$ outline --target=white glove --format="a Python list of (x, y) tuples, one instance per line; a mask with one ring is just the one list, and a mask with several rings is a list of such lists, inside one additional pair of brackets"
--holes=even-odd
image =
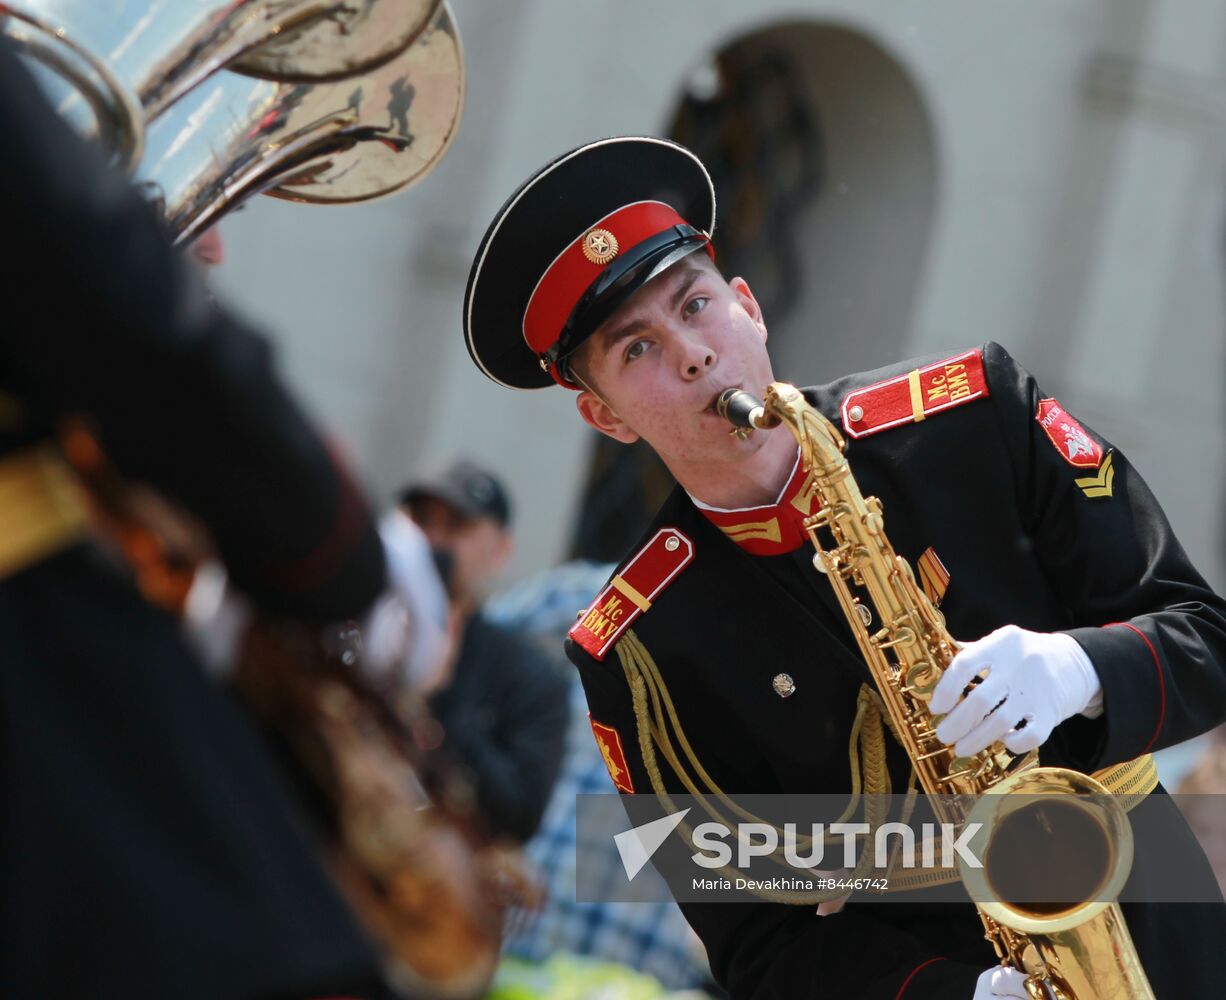
[(1012, 997), (1027, 1000), (1029, 996), (1024, 987), (1027, 976), (1023, 973), (1011, 968), (997, 966), (985, 971), (978, 978), (973, 1000), (989, 1000), (1000, 997)]
[[(1062, 633), (1036, 633), (1009, 624), (964, 647), (951, 662), (933, 693), (929, 706), (934, 715), (948, 714), (937, 728), (937, 737), (962, 756), (969, 756), (1000, 740), (1016, 755), (1040, 746), (1059, 723), (1080, 712), (1094, 718), (1101, 713), (1101, 684), (1087, 655), (1074, 638)], [(981, 672), (986, 677), (958, 702), (966, 686)]]

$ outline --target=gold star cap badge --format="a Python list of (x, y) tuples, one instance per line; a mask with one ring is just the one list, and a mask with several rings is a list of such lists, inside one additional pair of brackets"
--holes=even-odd
[(609, 230), (597, 228), (590, 231), (584, 238), (582, 244), (582, 250), (586, 259), (594, 264), (602, 265), (607, 263), (615, 257), (619, 251), (619, 244), (617, 239)]

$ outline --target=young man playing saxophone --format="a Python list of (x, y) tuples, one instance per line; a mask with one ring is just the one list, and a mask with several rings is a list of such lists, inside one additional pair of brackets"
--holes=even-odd
[[(632, 640), (653, 656), (697, 760), (717, 786), (735, 792), (848, 792), (848, 740), (867, 673), (827, 582), (813, 570), (800, 522), (816, 507), (793, 437), (783, 432), (734, 437), (713, 404), (731, 386), (758, 392), (773, 379), (765, 319), (746, 281), (722, 277), (709, 254), (715, 199), (702, 163), (681, 147), (656, 139), (623, 137), (582, 146), (545, 166), (516, 191), (493, 221), (473, 263), (465, 305), (466, 337), (475, 363), (492, 379), (515, 389), (565, 385), (585, 422), (621, 443), (645, 439), (679, 482), (643, 539), (571, 632), (568, 652), (584, 679), (595, 736), (621, 792), (652, 792), (654, 777), (676, 793), (684, 790), (663, 765), (654, 776), (642, 760), (635, 702), (615, 649)], [(1157, 503), (1123, 456), (1071, 419), (997, 344), (845, 378), (806, 393), (847, 436), (850, 465), (864, 493), (882, 498), (891, 543), (912, 565), (956, 637), (970, 640), (932, 696), (941, 739), (967, 755), (1000, 740), (1015, 754), (1042, 746), (1042, 760), (1091, 773), (1189, 738), (1226, 718), (1226, 608), (1187, 561)], [(715, 976), (736, 997), (1024, 998), (1021, 975), (998, 969), (971, 906), (855, 903), (836, 912), (768, 903), (682, 905), (707, 947)], [(1156, 996), (1209, 996), (1226, 978), (1224, 909), (1209, 905), (1123, 907)], [(895, 788), (906, 787), (910, 761), (888, 738), (887, 765)], [(987, 679), (963, 699), (963, 687), (981, 671)]]

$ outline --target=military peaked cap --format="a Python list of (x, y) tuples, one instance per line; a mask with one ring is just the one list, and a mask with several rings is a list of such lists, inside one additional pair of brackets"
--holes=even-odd
[(531, 176), (503, 205), (486, 232), (471, 269), (463, 307), (467, 346), (475, 363), (489, 378), (513, 389), (535, 389), (557, 383), (574, 389), (563, 363), (633, 292), (668, 267), (699, 248), (710, 252), (710, 235), (714, 228), (715, 200), (711, 179), (697, 156), (677, 143), (650, 137), (615, 137), (586, 144), (558, 157)]

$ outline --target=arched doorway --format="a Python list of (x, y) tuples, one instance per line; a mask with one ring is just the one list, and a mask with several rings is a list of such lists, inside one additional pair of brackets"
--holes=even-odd
[[(921, 276), (937, 195), (937, 171), (932, 126), (917, 89), (904, 68), (868, 36), (843, 26), (788, 21), (742, 36), (702, 61), (690, 74), (664, 132), (693, 149), (709, 167), (717, 191), (717, 227), (714, 240), (718, 261), (727, 276), (742, 275), (751, 284), (767, 318), (775, 373), (782, 379), (807, 384), (894, 361), (903, 355)], [(627, 448), (602, 438), (596, 442), (574, 547), (576, 556), (611, 560), (620, 558), (634, 542), (672, 486), (671, 477), (645, 444)]]

